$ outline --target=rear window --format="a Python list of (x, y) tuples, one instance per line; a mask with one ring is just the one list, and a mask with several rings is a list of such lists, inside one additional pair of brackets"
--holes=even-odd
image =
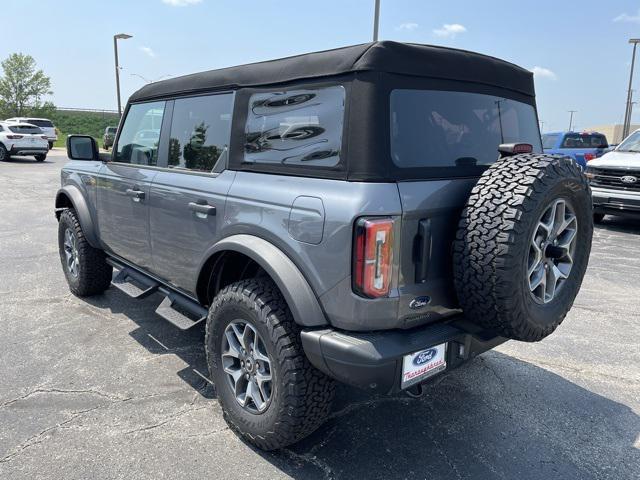
[(531, 105), (501, 97), (467, 92), (398, 89), (392, 91), (390, 99), (391, 111), (391, 152), (394, 163), (401, 168), (440, 167), (469, 167), (489, 165), (498, 159), (498, 146), (503, 143), (530, 143), (536, 152), (542, 151), (535, 109)]
[(571, 134), (566, 134), (560, 147), (560, 148), (573, 149), (607, 148), (608, 144), (605, 136), (601, 134), (589, 133), (569, 133)]
[(11, 132), (19, 134), (42, 134), (42, 130), (39, 128), (34, 126), (26, 125), (17, 125), (13, 126), (8, 127)]
[(557, 144), (558, 139), (560, 135), (558, 134), (546, 134), (542, 136), (543, 149), (554, 149)]
[(316, 167), (332, 167), (339, 163), (343, 128), (345, 101), (345, 89), (341, 86), (313, 89), (301, 89), (253, 94), (250, 98), (245, 134), (244, 151), (244, 162), (260, 164), (301, 165)]
[(25, 122), (27, 123), (38, 126), (39, 127), (51, 128), (54, 126), (52, 122), (48, 120), (29, 119)]

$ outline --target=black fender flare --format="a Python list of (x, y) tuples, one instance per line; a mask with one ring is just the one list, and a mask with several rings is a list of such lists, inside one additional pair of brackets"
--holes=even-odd
[(235, 234), (218, 241), (207, 253), (205, 260), (222, 251), (234, 251), (245, 255), (258, 263), (273, 280), (281, 291), (292, 313), (295, 322), (299, 325), (306, 327), (326, 326), (328, 324), (325, 315), (315, 294), (303, 274), (288, 256), (277, 247), (262, 238), (246, 234)]
[(92, 247), (100, 249), (100, 245), (93, 220), (86, 201), (82, 193), (79, 188), (73, 185), (66, 185), (58, 190), (55, 201), (56, 214), (59, 218), (58, 212), (62, 209), (67, 208), (67, 204), (62, 198), (67, 197), (71, 203), (75, 211), (86, 239)]

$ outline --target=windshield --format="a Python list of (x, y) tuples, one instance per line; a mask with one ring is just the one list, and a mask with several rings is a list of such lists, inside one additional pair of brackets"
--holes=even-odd
[(636, 131), (628, 137), (617, 147), (616, 151), (625, 152), (629, 152), (640, 153), (640, 131)]
[(604, 148), (608, 147), (607, 141), (604, 135), (596, 133), (567, 133), (564, 138), (560, 148), (575, 149)]
[(543, 134), (542, 137), (543, 148), (546, 149), (550, 149), (555, 148), (556, 145), (558, 140), (559, 134)]
[(400, 168), (433, 167), (471, 167), (489, 165), (498, 159), (498, 146), (503, 143), (530, 143), (535, 153), (542, 150), (535, 109), (532, 105), (501, 97), (467, 92), (416, 90), (394, 90), (391, 94), (391, 152), (394, 163)]

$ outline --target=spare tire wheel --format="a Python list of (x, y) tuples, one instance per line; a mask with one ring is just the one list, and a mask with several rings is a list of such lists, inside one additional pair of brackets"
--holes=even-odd
[(454, 281), (460, 304), (467, 318), (495, 331), (501, 336), (524, 341), (538, 341), (553, 332), (566, 316), (580, 288), (588, 262), (591, 246), (593, 227), (592, 200), (588, 183), (575, 162), (567, 157), (539, 154), (523, 154), (500, 159), (485, 172), (473, 189), (461, 216), (454, 244)]

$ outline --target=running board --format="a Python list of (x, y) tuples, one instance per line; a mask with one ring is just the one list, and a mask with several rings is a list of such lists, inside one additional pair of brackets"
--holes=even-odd
[(142, 299), (147, 297), (158, 290), (159, 284), (149, 279), (137, 272), (126, 267), (122, 267), (119, 271), (114, 271), (111, 284), (129, 296), (136, 299)]
[(207, 310), (202, 307), (195, 302), (180, 296), (169, 294), (161, 303), (156, 310), (157, 314), (181, 330), (187, 330), (203, 322), (207, 317)]
[(158, 292), (165, 297), (155, 311), (158, 315), (181, 330), (187, 330), (206, 320), (208, 311), (193, 300), (173, 290), (141, 272), (122, 264), (114, 259), (108, 258), (107, 262), (115, 268), (111, 283), (115, 287), (127, 295), (135, 299), (143, 299), (154, 293)]

